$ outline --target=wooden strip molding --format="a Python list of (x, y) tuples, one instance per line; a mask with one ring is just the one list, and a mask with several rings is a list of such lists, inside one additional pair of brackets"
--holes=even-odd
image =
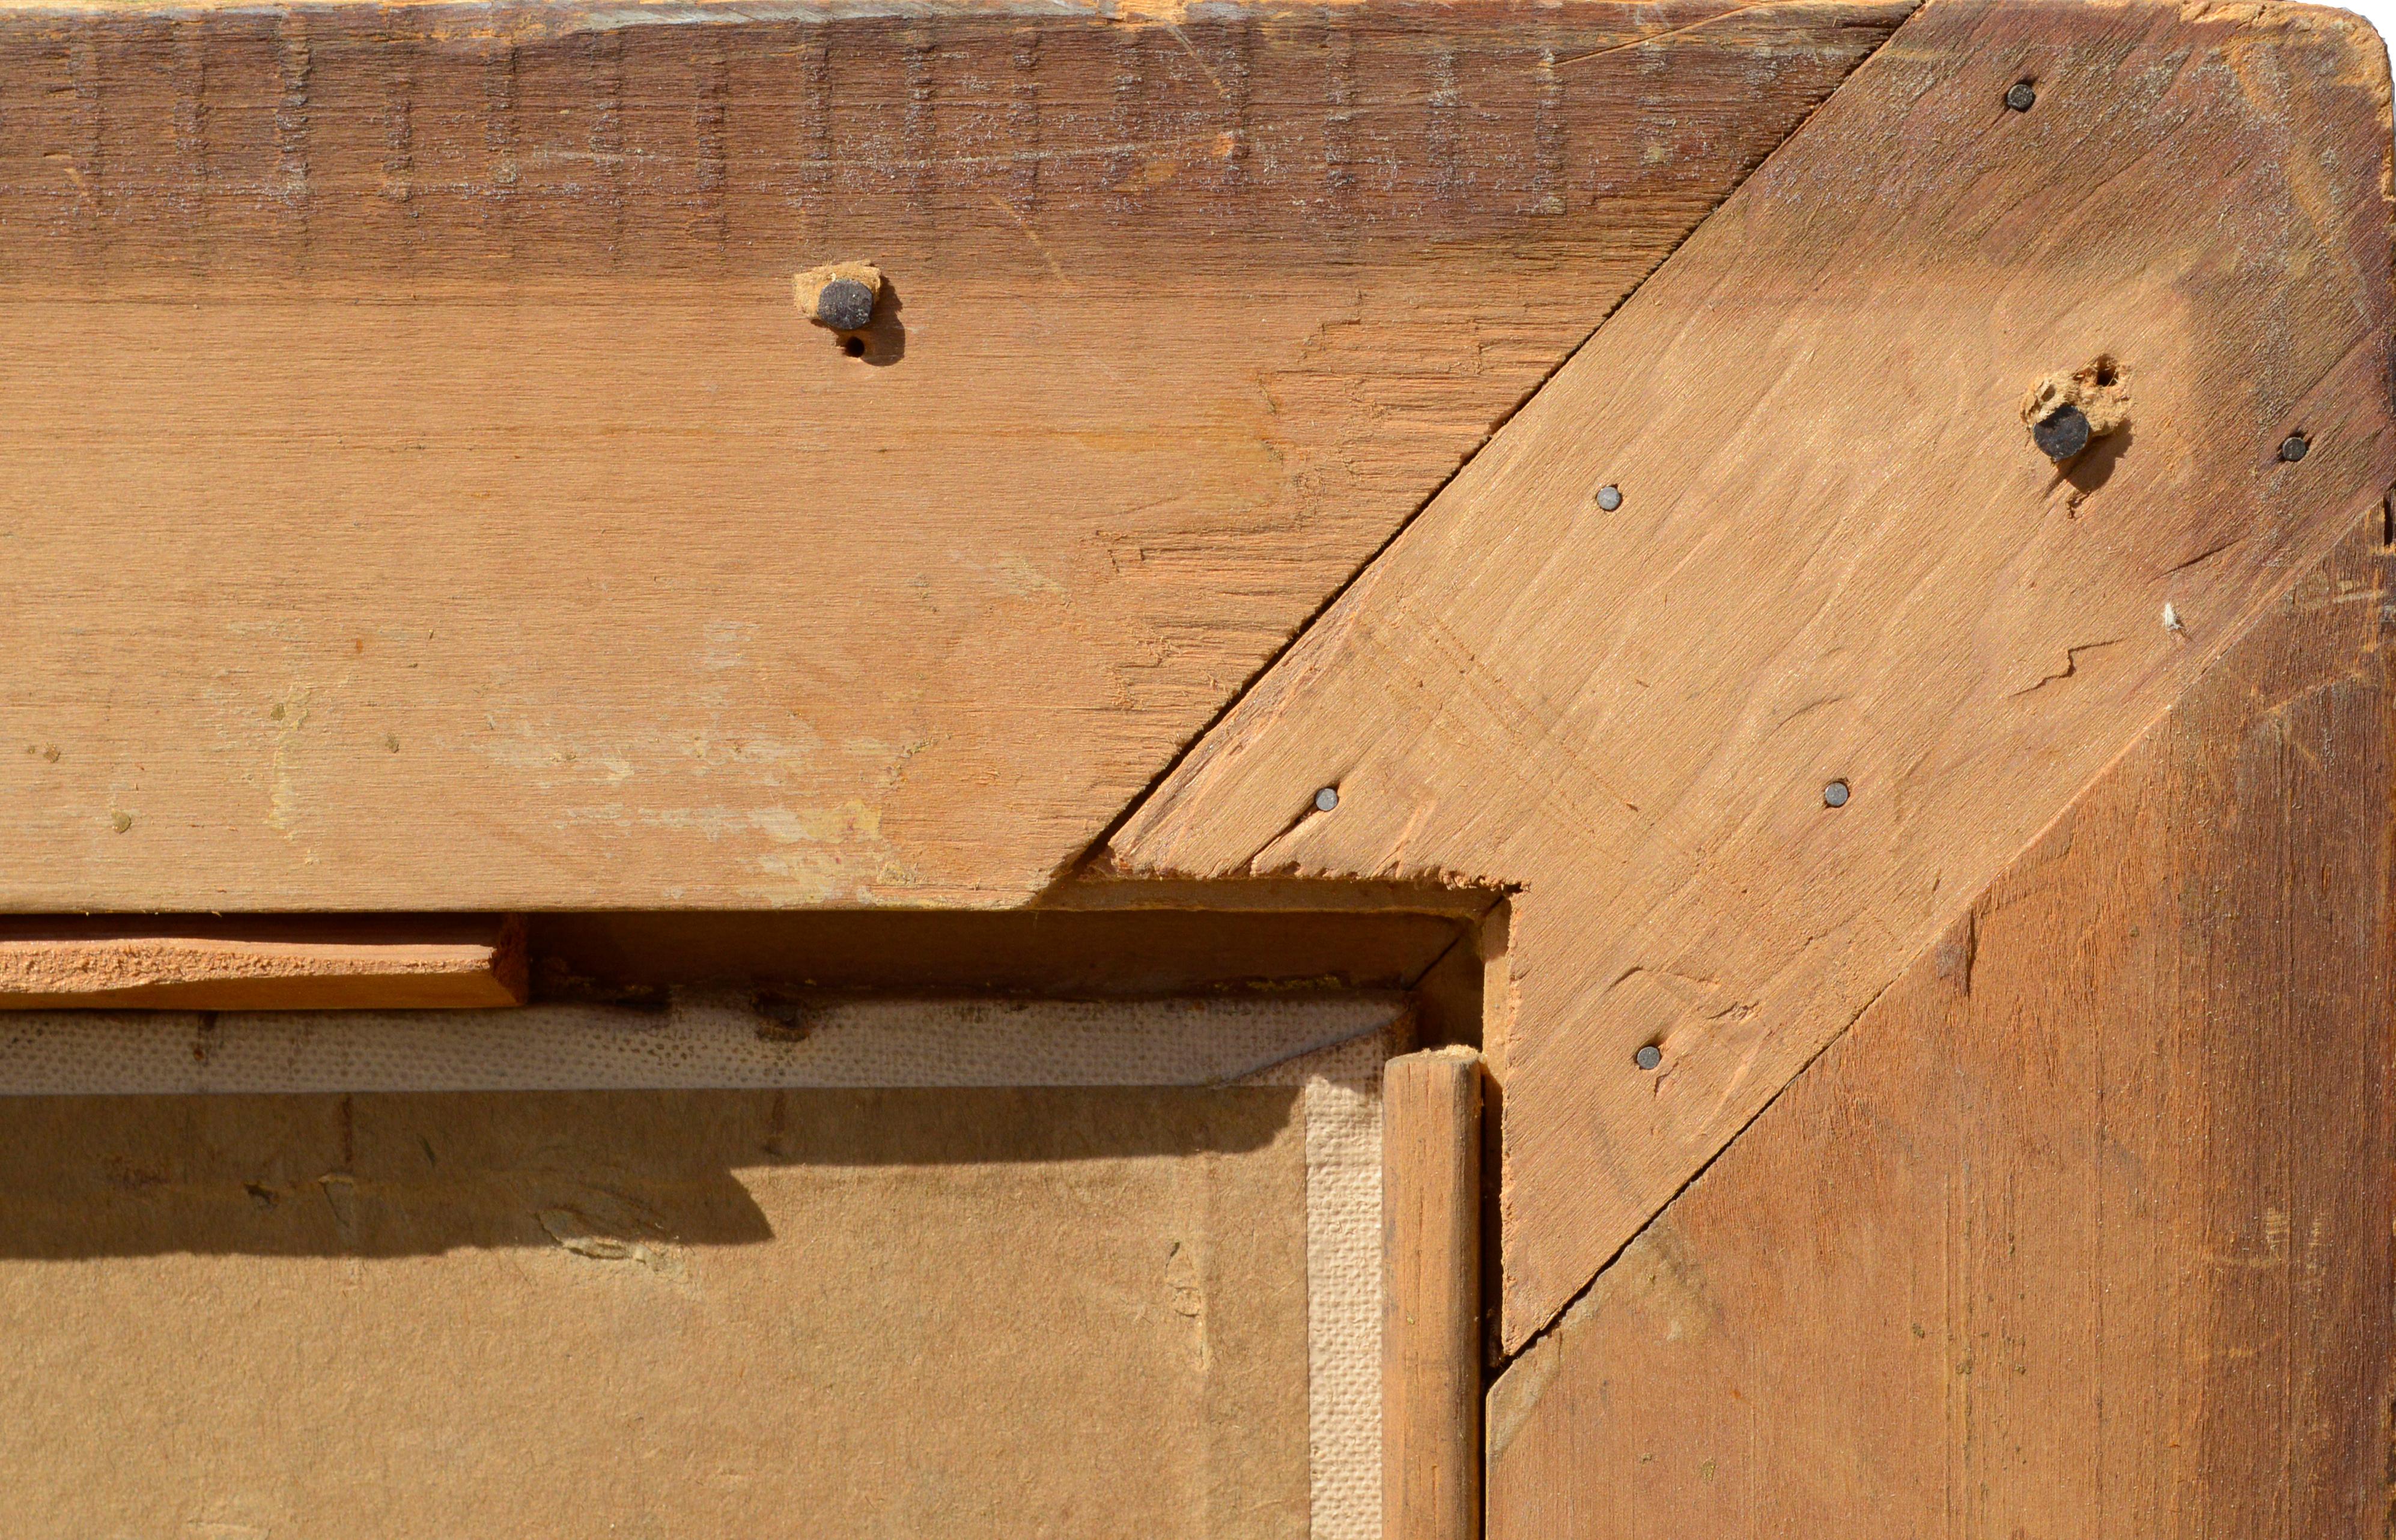
[(1498, 1380), (1489, 1398), (1490, 1540), (1710, 1540), (1724, 1534), (2265, 1536), (2384, 1540), (2389, 1508), (2388, 1427), (2396, 1298), (2391, 888), (2390, 548), (2375, 510), (2017, 861)]
[[(1025, 903), (1079, 857), (1324, 601), (1910, 9), (1912, 0), (1387, 0), (1148, 7), (1083, 0), (910, 4), (200, 5), (94, 3), (0, 7), (0, 641), (11, 675), (0, 710), (0, 906), (18, 910), (615, 909)], [(795, 274), (861, 260), (883, 277), (865, 331), (819, 326)]]
[(97, 1007), (224, 1011), (468, 1008), (521, 1005), (528, 998), (524, 924), (519, 917), (311, 917), (263, 920), (184, 917), (153, 922), (46, 917), (0, 922), (0, 1010)]
[(1481, 1533), (1481, 1070), (1477, 1052), (1450, 1046), (1392, 1058), (1384, 1069), (1382, 1153), (1383, 1292), (1382, 1540), (1477, 1540)]
[[(2389, 87), (2385, 51), (2359, 19), (2313, 8), (1930, 0), (1660, 269), (1209, 734), (1112, 838), (1106, 865), (1130, 875), (1409, 879), (1512, 888), (1507, 988), (1493, 994), (1488, 1068), (1502, 1095), (1502, 1342), (1519, 1348), (1982, 892), (2396, 477), (2389, 418)], [(2018, 409), (2027, 392), (2061, 370), (2128, 395), (2127, 422), (2059, 466), (2037, 445)]]

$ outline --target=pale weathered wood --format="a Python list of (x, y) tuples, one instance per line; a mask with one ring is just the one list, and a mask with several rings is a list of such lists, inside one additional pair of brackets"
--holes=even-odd
[[(1020, 902), (1082, 853), (1247, 679), (1907, 9), (1910, 0), (1213, 7), (1174, 20), (1044, 4), (849, 10), (771, 6), (31, 7), (0, 13), (0, 633), (11, 675), (0, 710), (0, 907), (33, 909), (557, 908)], [(794, 273), (871, 259), (888, 284), (860, 360), (793, 304)]]
[(1734, 1533), (1914, 1540), (1923, 1535), (2375, 1540), (2386, 1534), (2391, 1351), (2390, 935), (2389, 562), (2377, 518), (2309, 575), (1600, 1276), (1591, 1293), (1505, 1373), (1490, 1398), (1491, 1540), (1705, 1540)]
[(0, 1010), (100, 1007), (214, 1011), (468, 1008), (521, 1005), (528, 996), (525, 924), (519, 918), (463, 916), (421, 918), (224, 920), (186, 917), (166, 922), (130, 923), (53, 918), (0, 923)]
[[(1512, 887), (1510, 987), (1492, 997), (1491, 1070), (1504, 1090), (1504, 1339), (1521, 1345), (1896, 976), (2396, 474), (2389, 416), (2388, 81), (2384, 50), (2361, 20), (2323, 9), (1932, 1), (1663, 267), (1241, 702), (1111, 842), (1112, 866), (1133, 873), (1407, 878)], [(2134, 393), (2129, 424), (2060, 471), (2034, 445), (2017, 412), (2038, 379), (2111, 358)], [(2036, 106), (2008, 112), (2003, 93), (2035, 76)], [(2299, 464), (2277, 455), (2296, 431), (2310, 435)]]
[(1470, 1048), (1449, 1047), (1395, 1057), (1384, 1067), (1382, 1168), (1383, 1283), (1382, 1540), (1476, 1540), (1481, 1532), (1481, 1357), (1480, 1298), (1481, 1120), (1479, 1055)]

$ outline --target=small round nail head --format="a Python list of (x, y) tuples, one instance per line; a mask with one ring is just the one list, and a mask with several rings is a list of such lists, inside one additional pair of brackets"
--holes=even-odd
[(1641, 1047), (1635, 1052), (1634, 1060), (1639, 1069), (1651, 1071), (1659, 1067), (1662, 1055), (1658, 1046), (1651, 1043)]
[(2303, 434), (2292, 434), (2285, 439), (2279, 447), (2278, 458), (2284, 462), (2294, 463), (2304, 458), (2309, 450), (2309, 442)]
[(861, 331), (871, 324), (875, 296), (872, 287), (857, 279), (843, 277), (828, 282), (819, 293), (815, 314), (817, 321), (836, 332)]
[(2059, 463), (2069, 459), (2084, 450), (2092, 437), (2087, 417), (2076, 406), (2067, 405), (2040, 419), (2032, 428), (2032, 435), (2037, 447), (2051, 459)]
[(1850, 788), (1844, 780), (1833, 780), (1825, 787), (1823, 793), (1823, 801), (1826, 806), (1833, 808), (1843, 807), (1848, 803), (1850, 796)]
[(1326, 813), (1335, 810), (1338, 804), (1339, 797), (1336, 788), (1326, 786), (1318, 790), (1313, 798), (1313, 804), (1318, 811)]
[(1622, 502), (1622, 495), (1617, 486), (1609, 485), (1600, 488), (1596, 495), (1596, 505), (1604, 511), (1611, 512), (1619, 509)]
[(2028, 82), (2017, 82), (2009, 87), (2003, 98), (2004, 105), (2010, 110), (2017, 113), (2027, 113), (2036, 103), (2036, 91)]

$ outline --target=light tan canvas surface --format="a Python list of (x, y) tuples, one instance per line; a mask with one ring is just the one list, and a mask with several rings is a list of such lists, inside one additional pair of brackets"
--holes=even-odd
[[(1327, 1537), (1371, 1533), (1378, 1498), (1378, 1070), (1392, 1005), (1350, 1001), (1224, 1016), (1213, 1002), (1013, 1007), (990, 1016), (969, 1002), (859, 1006), (813, 1033), (813, 1067), (719, 1001), (638, 1022), (608, 1011), (419, 1018), (407, 1024), (327, 1017), (36, 1016), (0, 1051), (0, 1085), (21, 1090), (75, 1055), (142, 1083), (206, 1035), (218, 1094), (0, 1096), (0, 1468), (8, 1471), (12, 1533), (31, 1536), (1058, 1535)], [(1044, 1044), (1024, 1077), (1085, 1083), (283, 1092), (239, 1088), (297, 1074), (294, 1043), (335, 1042), (358, 1064), (437, 1064), (445, 1084), (520, 1079), (527, 1045), (542, 1047), (541, 1075), (630, 1031), (680, 1045), (662, 1079), (723, 1078), (708, 1065), (780, 1055), (782, 1079), (845, 1079), (877, 1055), (893, 1079), (987, 1079), (1017, 1039)], [(1168, 1067), (1212, 1085), (1087, 1083), (1163, 1076)]]

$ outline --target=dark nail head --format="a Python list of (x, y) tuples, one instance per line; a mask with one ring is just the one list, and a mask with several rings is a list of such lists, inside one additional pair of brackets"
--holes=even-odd
[(2278, 456), (2281, 460), (2292, 463), (2303, 459), (2309, 452), (2309, 441), (2302, 434), (2292, 434), (2283, 440), (2278, 450)]
[(2087, 419), (2078, 407), (2067, 405), (2051, 413), (2035, 424), (2031, 431), (2037, 447), (2052, 460), (2061, 462), (2082, 452), (2090, 441), (2090, 427)]
[(862, 330), (870, 325), (875, 299), (872, 287), (856, 278), (834, 278), (819, 291), (814, 318), (835, 332), (851, 332)]
[(1618, 510), (1622, 502), (1622, 496), (1617, 486), (1609, 485), (1600, 488), (1596, 495), (1596, 505), (1603, 511), (1610, 512)]
[(1662, 1056), (1658, 1046), (1651, 1043), (1641, 1047), (1635, 1052), (1634, 1060), (1640, 1069), (1652, 1071), (1659, 1067)]
[(1836, 808), (1844, 806), (1850, 799), (1850, 789), (1847, 782), (1842, 779), (1830, 782), (1824, 789), (1823, 801), (1826, 806)]
[(2008, 88), (2003, 99), (2005, 106), (2016, 113), (2026, 113), (2036, 103), (2036, 91), (2028, 82), (2017, 82)]

